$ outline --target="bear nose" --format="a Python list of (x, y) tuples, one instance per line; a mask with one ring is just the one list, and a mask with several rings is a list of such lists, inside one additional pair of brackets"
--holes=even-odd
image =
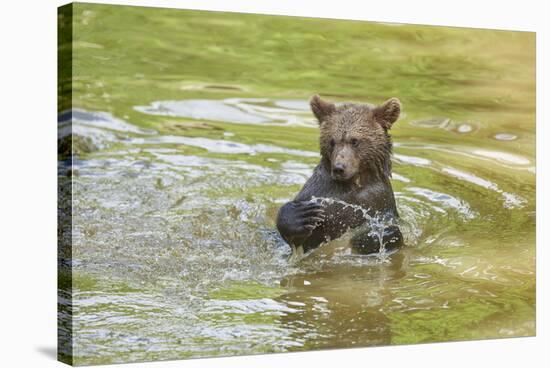
[(346, 168), (345, 164), (341, 163), (336, 163), (333, 168), (333, 173), (337, 175), (341, 175), (344, 174), (345, 168)]

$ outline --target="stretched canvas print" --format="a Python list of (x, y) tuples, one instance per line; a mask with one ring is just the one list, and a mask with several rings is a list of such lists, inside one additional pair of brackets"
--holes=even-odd
[(491, 30), (77, 3), (59, 7), (59, 99), (58, 103), (59, 275), (59, 360), (70, 364), (83, 365), (513, 337), (535, 335), (535, 33)]

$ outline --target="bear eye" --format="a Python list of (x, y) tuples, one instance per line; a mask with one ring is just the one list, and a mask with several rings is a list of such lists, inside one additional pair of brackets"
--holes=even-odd
[(353, 137), (350, 141), (350, 142), (353, 147), (357, 147), (359, 143), (358, 139), (354, 138)]
[(333, 147), (335, 146), (335, 141), (336, 140), (332, 139), (330, 141), (330, 146)]

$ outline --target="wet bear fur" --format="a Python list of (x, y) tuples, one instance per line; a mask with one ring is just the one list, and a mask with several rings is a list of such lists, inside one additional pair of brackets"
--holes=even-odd
[(361, 211), (335, 203), (330, 204), (312, 201), (312, 197), (325, 197), (332, 198), (363, 207), (369, 215), (384, 219), (388, 226), (383, 229), (383, 240), (386, 250), (394, 249), (402, 245), (403, 237), (397, 225), (391, 224), (399, 217), (390, 180), (392, 168), (391, 164), (392, 142), (389, 131), (400, 115), (401, 105), (397, 98), (392, 98), (378, 106), (367, 104), (346, 103), (337, 105), (326, 101), (315, 95), (310, 100), (311, 110), (319, 122), (321, 159), (313, 173), (293, 200), (283, 205), (278, 212), (277, 227), (284, 240), (296, 251), (309, 252), (325, 242), (338, 238), (351, 229), (352, 233), (351, 244), (354, 253), (367, 254), (378, 252), (380, 232), (374, 235)]

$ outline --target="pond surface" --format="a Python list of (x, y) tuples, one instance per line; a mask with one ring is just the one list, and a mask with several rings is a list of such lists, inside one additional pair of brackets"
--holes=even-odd
[[(60, 247), (61, 261), (72, 265), (74, 352), (75, 364), (91, 364), (446, 341), (535, 335), (535, 123), (534, 34), (527, 33), (264, 16), (79, 4), (74, 6), (73, 100), (60, 99), (59, 133), (62, 141), (73, 132), (73, 166), (60, 154), (59, 176), (62, 196), (72, 176), (73, 204), (73, 251)], [(392, 131), (395, 144), (393, 184), (407, 247), (384, 258), (351, 255), (345, 240), (331, 242), (299, 261), (289, 260), (290, 250), (274, 228), (278, 208), (297, 193), (318, 161), (318, 131), (307, 101), (314, 92), (336, 102), (354, 101), (380, 103), (393, 95), (403, 102), (403, 114)], [(62, 43), (60, 59), (67, 60), (70, 49)]]

